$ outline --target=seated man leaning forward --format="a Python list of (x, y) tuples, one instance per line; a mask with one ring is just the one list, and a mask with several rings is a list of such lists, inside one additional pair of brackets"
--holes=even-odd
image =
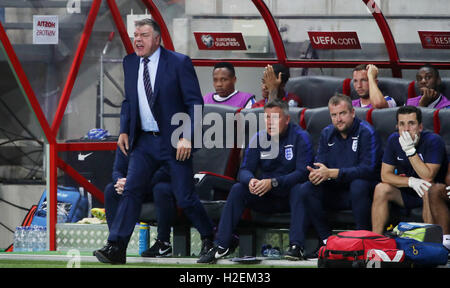
[[(245, 152), (242, 164), (239, 173), (239, 182), (232, 186), (221, 216), (214, 246), (205, 254), (196, 263), (214, 263), (219, 259), (228, 255), (233, 233), (241, 218), (242, 214), (247, 207), (259, 212), (266, 213), (291, 212), (291, 219), (289, 236), (290, 246), (286, 256), (294, 260), (299, 260), (303, 258), (303, 244), (305, 238), (301, 238), (305, 215), (305, 209), (301, 205), (299, 189), (307, 179), (307, 166), (312, 164), (313, 156), (312, 142), (308, 133), (295, 124), (291, 123), (287, 103), (279, 99), (267, 102), (264, 108), (266, 130), (261, 130), (253, 136)], [(261, 138), (269, 139), (271, 147), (263, 148), (260, 142)], [(260, 178), (255, 174), (260, 171)]]
[(408, 209), (423, 207), (422, 215), (424, 222), (431, 223), (432, 216), (430, 210), (428, 192), (432, 182), (438, 182), (443, 183), (447, 166), (447, 158), (443, 139), (437, 134), (423, 130), (421, 110), (414, 106), (402, 106), (397, 111), (397, 124), (398, 132), (394, 132), (388, 139), (382, 161), (381, 176), (382, 183), (378, 184), (375, 189), (372, 207), (372, 216), (373, 232), (382, 234), (389, 218), (389, 203), (391, 202)]
[(351, 209), (357, 229), (370, 230), (370, 214), (371, 200), (375, 186), (379, 181), (379, 175), (382, 153), (380, 137), (372, 126), (367, 122), (355, 117), (355, 111), (348, 96), (339, 94), (330, 98), (328, 106), (332, 124), (322, 129), (314, 167), (306, 167), (310, 172), (308, 181), (303, 192), (307, 194), (303, 198), (311, 222), (324, 244), (326, 240), (331, 234), (331, 229), (329, 225), (327, 212), (331, 211)]
[(375, 65), (371, 64), (368, 65), (362, 64), (357, 66), (353, 70), (353, 86), (359, 97), (359, 98), (352, 101), (352, 105), (355, 107), (372, 108), (378, 109), (383, 108), (391, 108), (397, 106), (395, 100), (389, 96), (384, 96), (378, 86), (378, 69)]
[(442, 88), (441, 84), (441, 80), (438, 69), (433, 66), (429, 65), (425, 65), (419, 69), (416, 75), (416, 84), (420, 91), (420, 95), (416, 97), (407, 100), (407, 105), (424, 107), (435, 108), (435, 109), (448, 108), (450, 107), (450, 100), (447, 99), (446, 96), (441, 93)]

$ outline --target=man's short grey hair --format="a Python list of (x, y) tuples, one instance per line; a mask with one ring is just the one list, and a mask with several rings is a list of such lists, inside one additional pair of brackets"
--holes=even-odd
[(288, 116), (289, 114), (289, 106), (287, 102), (280, 99), (275, 99), (270, 101), (264, 105), (264, 109), (269, 108), (271, 108), (278, 107), (282, 109), (284, 115)]
[(157, 23), (157, 22), (149, 18), (144, 18), (146, 19), (136, 20), (135, 23), (135, 27), (139, 27), (147, 25), (152, 27), (154, 32), (156, 32), (157, 35), (161, 35), (161, 31), (160, 27)]
[(352, 112), (353, 108), (352, 101), (350, 97), (344, 94), (338, 93), (337, 93), (329, 99), (328, 106), (332, 105), (334, 106), (338, 105), (342, 102), (346, 103), (347, 106), (350, 112), (351, 110)]

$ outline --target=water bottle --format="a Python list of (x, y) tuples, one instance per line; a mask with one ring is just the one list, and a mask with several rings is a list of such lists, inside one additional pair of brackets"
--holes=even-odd
[(33, 251), (34, 243), (35, 242), (34, 235), (34, 228), (33, 226), (29, 226), (28, 229), (28, 237), (27, 235), (28, 243), (28, 248), (27, 250), (31, 252)]
[(28, 227), (24, 227), (23, 239), (23, 251), (28, 252), (32, 251), (31, 246), (30, 227), (26, 226)]
[(36, 251), (37, 242), (36, 227), (34, 226), (30, 226), (29, 229), (29, 236), (28, 234), (29, 240), (29, 251)]
[(42, 246), (42, 228), (44, 227), (38, 226), (33, 226), (32, 229), (32, 250), (35, 251), (43, 251)]
[(27, 251), (31, 252), (33, 251), (34, 243), (35, 242), (33, 229), (35, 229), (31, 226), (29, 226), (27, 230), (28, 230), (27, 241), (28, 239), (28, 246)]
[(47, 249), (47, 236), (46, 227), (41, 227), (43, 226), (39, 227), (39, 235), (38, 240), (39, 238), (38, 245), (38, 251), (46, 251)]
[(21, 227), (20, 244), (21, 244), (20, 247), (21, 252), (25, 252), (26, 250), (26, 232), (27, 234), (26, 228), (28, 227)]
[(24, 230), (22, 226), (17, 226), (14, 235), (14, 242), (13, 247), (14, 247), (13, 251), (16, 252), (22, 252), (24, 251), (23, 244), (24, 238), (23, 236)]
[(150, 230), (149, 224), (144, 222), (140, 222), (139, 235), (139, 255), (143, 254), (141, 253), (143, 252), (149, 248), (149, 235), (150, 233), (149, 228)]

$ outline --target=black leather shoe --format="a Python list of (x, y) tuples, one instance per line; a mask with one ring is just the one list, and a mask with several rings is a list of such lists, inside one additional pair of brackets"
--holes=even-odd
[(304, 256), (304, 252), (303, 248), (299, 246), (294, 244), (295, 245), (290, 245), (288, 251), (286, 252), (284, 257), (285, 259), (293, 261), (306, 260), (306, 259)]
[(93, 251), (93, 256), (97, 256), (94, 254), (98, 251), (102, 251), (100, 252), (104, 253), (108, 250), (109, 250), (112, 244), (112, 243), (108, 241), (106, 245), (100, 249), (98, 250)]
[(125, 264), (126, 262), (126, 248), (125, 248), (113, 243), (108, 243), (107, 245), (102, 248), (98, 250), (94, 251), (94, 255), (99, 261), (103, 263), (114, 264)]

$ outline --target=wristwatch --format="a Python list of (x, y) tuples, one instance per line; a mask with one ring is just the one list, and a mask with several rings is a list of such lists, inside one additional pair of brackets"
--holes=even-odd
[(271, 178), (271, 184), (273, 188), (276, 188), (278, 186), (278, 182), (276, 178)]

